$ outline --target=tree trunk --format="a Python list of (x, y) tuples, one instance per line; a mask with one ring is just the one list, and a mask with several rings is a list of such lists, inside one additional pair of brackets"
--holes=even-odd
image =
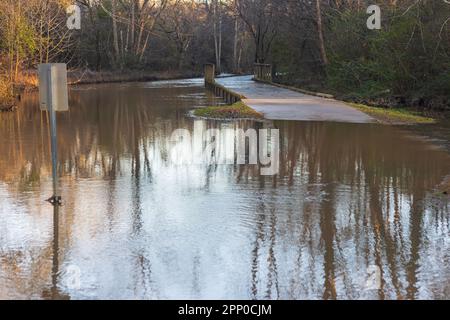
[(325, 48), (325, 45), (323, 31), (322, 17), (321, 10), (321, 5), (320, 0), (316, 0), (316, 18), (317, 28), (319, 40), (319, 47), (322, 61), (323, 65), (327, 65), (328, 64), (328, 60)]
[(144, 56), (145, 52), (147, 48), (150, 35), (149, 31), (146, 36), (146, 38), (141, 51), (140, 54), (139, 58), (139, 62), (142, 63)]
[(233, 56), (233, 66), (234, 72), (237, 72), (238, 70), (238, 39), (239, 41), (238, 34), (239, 26), (237, 17), (235, 17), (234, 33), (234, 37)]
[(116, 0), (113, 0), (112, 3), (112, 12), (113, 32), (113, 44), (114, 48), (115, 58), (116, 64), (120, 59), (119, 45), (118, 34), (117, 24), (116, 9)]
[(134, 46), (135, 30), (135, 1), (133, 0), (131, 3), (131, 48), (135, 47)]
[(216, 70), (219, 74), (221, 71), (221, 45), (222, 40), (221, 27), (221, 19), (220, 14), (219, 1), (218, 0), (214, 0), (213, 3), (213, 33), (215, 45)]

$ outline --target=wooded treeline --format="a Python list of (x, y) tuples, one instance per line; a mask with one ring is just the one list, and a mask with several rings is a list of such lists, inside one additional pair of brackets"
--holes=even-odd
[[(158, 71), (201, 72), (205, 62), (213, 62), (222, 72), (250, 72), (254, 62), (273, 63), (276, 81), (312, 88), (318, 88), (356, 99), (409, 103), (431, 107), (441, 107), (447, 105), (450, 92), (450, 4), (443, 0), (375, 0), (381, 8), (381, 30), (369, 30), (365, 24), (369, 16), (365, 9), (375, 1), (354, 0), (76, 0), (1, 0), (0, 6), (0, 95), (9, 90), (12, 83), (23, 82), (24, 71), (35, 69), (39, 62), (67, 62), (72, 69), (101, 71), (110, 70), (122, 71), (139, 70)], [(66, 24), (68, 16), (65, 9), (75, 2), (81, 9), (81, 30), (69, 30)]]

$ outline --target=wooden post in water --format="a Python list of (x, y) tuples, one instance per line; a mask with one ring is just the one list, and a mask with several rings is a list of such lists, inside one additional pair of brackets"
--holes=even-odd
[(205, 84), (207, 87), (215, 83), (215, 65), (213, 64), (205, 64), (204, 73), (205, 73), (204, 78), (205, 76)]

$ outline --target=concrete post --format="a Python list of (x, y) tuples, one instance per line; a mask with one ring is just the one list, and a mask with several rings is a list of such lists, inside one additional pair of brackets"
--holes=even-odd
[(204, 70), (205, 76), (204, 74), (205, 80), (205, 85), (212, 84), (215, 82), (215, 65), (213, 64), (206, 64)]

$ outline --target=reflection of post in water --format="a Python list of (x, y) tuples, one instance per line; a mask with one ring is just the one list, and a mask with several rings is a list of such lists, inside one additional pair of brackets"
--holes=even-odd
[(52, 281), (51, 288), (43, 291), (43, 299), (62, 300), (69, 300), (70, 296), (65, 294), (60, 291), (58, 287), (59, 281), (59, 272), (60, 274), (59, 265), (59, 211), (60, 207), (57, 205), (53, 205), (53, 243), (52, 250), (53, 248), (52, 271)]
[(133, 129), (134, 147), (132, 163), (132, 168), (131, 166), (133, 183), (132, 194), (132, 204), (133, 228), (133, 232), (135, 235), (140, 233), (142, 228), (142, 211), (141, 188), (141, 163), (139, 143), (138, 137), (134, 136), (134, 129)]
[[(146, 155), (145, 139), (143, 136), (143, 131), (142, 124), (139, 120), (139, 117), (136, 113), (131, 124), (133, 151), (131, 170), (132, 182), (132, 217), (133, 235), (139, 237), (143, 227), (141, 186), (142, 182), (141, 145), (142, 147), (142, 153), (144, 153), (144, 170), (148, 170), (150, 174), (150, 163)], [(145, 247), (139, 247), (137, 254), (137, 264), (140, 271), (143, 291), (142, 293), (144, 297), (148, 296), (151, 289), (151, 278), (152, 270), (151, 263), (148, 257), (146, 256)]]
[(323, 299), (329, 300), (337, 298), (335, 279), (335, 262), (334, 241), (336, 236), (335, 213), (335, 206), (334, 202), (335, 190), (335, 185), (327, 179), (327, 184), (325, 188), (328, 198), (323, 200), (320, 206), (320, 219), (321, 241), (323, 241), (324, 249), (324, 288)]
[(52, 297), (53, 299), (58, 295), (57, 282), (58, 284), (59, 262), (59, 206), (55, 205), (54, 207), (53, 220), (53, 253), (52, 276)]

